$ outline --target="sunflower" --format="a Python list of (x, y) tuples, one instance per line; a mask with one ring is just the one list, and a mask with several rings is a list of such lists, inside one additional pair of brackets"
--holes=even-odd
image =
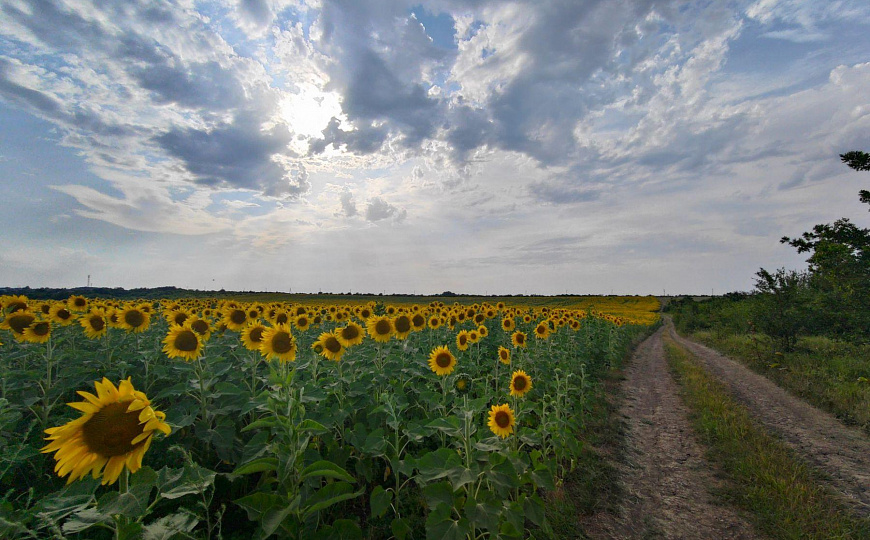
[(69, 326), (75, 319), (75, 315), (70, 311), (65, 303), (56, 303), (51, 308), (49, 312), (49, 316), (52, 321), (63, 326)]
[(72, 295), (67, 301), (68, 308), (72, 311), (79, 312), (83, 312), (87, 310), (88, 306), (88, 300), (82, 296)]
[(150, 314), (143, 311), (137, 307), (128, 307), (128, 308), (121, 310), (119, 314), (119, 326), (129, 332), (140, 333), (148, 329), (150, 325)]
[(23, 339), (28, 342), (35, 343), (44, 343), (49, 340), (51, 333), (51, 322), (38, 320), (31, 323), (23, 332)]
[(95, 383), (97, 395), (82, 391), (76, 392), (87, 401), (71, 403), (67, 405), (84, 413), (80, 418), (71, 421), (62, 426), (46, 429), (48, 444), (41, 449), (42, 453), (56, 452), (54, 456), (56, 463), (54, 470), (60, 477), (69, 476), (67, 483), (80, 479), (90, 473), (95, 479), (102, 476), (102, 485), (114, 484), (125, 467), (135, 474), (141, 467), (143, 458), (150, 445), (155, 431), (160, 431), (166, 435), (171, 432), (164, 413), (153, 409), (149, 400), (143, 392), (135, 390), (129, 378), (120, 382), (117, 388), (110, 380), (105, 378)]
[(485, 321), (486, 319), (486, 315), (482, 313), (476, 313), (473, 318), (473, 322), (478, 325), (482, 325)]
[(190, 318), (190, 314), (186, 310), (182, 309), (175, 309), (166, 314), (165, 317), (167, 321), (170, 325), (176, 325), (181, 326)]
[(399, 314), (393, 321), (396, 339), (406, 339), (412, 330), (412, 325), (411, 318), (405, 314)]
[(1, 308), (9, 313), (13, 313), (19, 311), (28, 311), (28, 297), (21, 295), (13, 295), (11, 296), (7, 296), (0, 305)]
[(517, 331), (512, 334), (512, 343), (515, 348), (525, 348), (527, 345), (527, 335), (523, 332)]
[(273, 324), (278, 325), (282, 324), (286, 324), (290, 322), (290, 315), (284, 310), (278, 310), (275, 311), (273, 316), (270, 319)]
[(436, 330), (442, 325), (440, 316), (436, 315), (434, 315), (429, 318), (428, 323), (429, 328), (433, 330)]
[(206, 342), (209, 338), (212, 331), (212, 327), (208, 320), (199, 317), (194, 315), (187, 321), (188, 327), (200, 336), (201, 341)]
[(442, 376), (450, 374), (455, 369), (456, 363), (456, 359), (445, 345), (434, 348), (431, 353), (428, 361), (430, 369), (438, 375)]
[(527, 324), (531, 322), (532, 320), (532, 316), (528, 314), (525, 314), (523, 317), (523, 322)]
[(467, 350), (468, 348), (470, 339), (469, 332), (464, 329), (457, 334), (456, 339), (457, 348), (462, 351)]
[(503, 346), (500, 346), (498, 351), (499, 355), (499, 361), (504, 364), (510, 365), (511, 361), (511, 351)]
[(510, 386), (510, 396), (523, 397), (526, 393), (532, 389), (532, 381), (528, 374), (521, 370), (517, 370), (512, 375)]
[(311, 320), (307, 313), (303, 313), (296, 316), (293, 322), (295, 327), (301, 332), (306, 331), (311, 325)]
[(386, 316), (371, 317), (367, 322), (367, 329), (369, 334), (375, 341), (382, 342), (388, 342), (390, 338), (395, 332), (392, 319)]
[(5, 329), (11, 330), (14, 336), (17, 341), (23, 341), (24, 337), (24, 333), (29, 326), (36, 320), (36, 316), (32, 312), (26, 311), (17, 311), (8, 315), (0, 326)]
[(241, 339), (245, 348), (252, 351), (259, 351), (262, 340), (262, 336), (266, 328), (263, 324), (256, 322), (252, 322), (241, 331)]
[(411, 323), (413, 331), (417, 332), (423, 330), (426, 326), (426, 319), (423, 314), (418, 311), (411, 315)]
[(541, 339), (547, 339), (550, 334), (550, 330), (549, 325), (545, 322), (541, 322), (534, 328), (534, 334), (536, 338)]
[(488, 335), (488, 328), (484, 325), (482, 325), (478, 327), (477, 331), (481, 339)]
[(290, 330), (289, 325), (276, 325), (265, 330), (262, 337), (262, 341), (260, 347), (260, 351), (268, 360), (277, 359), (284, 362), (295, 361), (298, 348), (296, 341)]
[(360, 308), (357, 314), (360, 319), (364, 321), (365, 321), (372, 317), (373, 315), (373, 311), (368, 307), (364, 307)]
[(512, 332), (516, 326), (515, 321), (513, 317), (504, 317), (501, 322), (502, 327), (505, 332)]
[(489, 414), (489, 419), (488, 426), (494, 434), (504, 439), (513, 432), (513, 427), (515, 424), (515, 417), (513, 412), (507, 404), (502, 405), (493, 405)]
[(330, 360), (339, 361), (346, 350), (334, 332), (323, 332), (316, 341), (322, 345), (322, 350), (317, 353)]
[(477, 329), (474, 329), (467, 332), (468, 336), (468, 339), (469, 343), (477, 343), (481, 338), (481, 337)]
[(91, 339), (98, 339), (107, 333), (108, 327), (106, 319), (107, 315), (106, 312), (100, 309), (93, 309), (87, 314), (83, 316), (79, 319), (79, 323), (83, 327), (85, 335)]
[(233, 308), (224, 309), (222, 321), (226, 326), (226, 328), (235, 331), (239, 331), (244, 328), (248, 321), (247, 313), (243, 310), (237, 307)]
[(364, 337), (364, 332), (361, 326), (354, 322), (350, 321), (347, 325), (336, 332), (336, 337), (341, 344), (345, 348), (363, 343)]
[(183, 358), (187, 360), (195, 360), (202, 354), (202, 341), (197, 333), (191, 329), (190, 325), (173, 325), (166, 336), (163, 341), (164, 345), (163, 350), (169, 358)]
[(461, 394), (466, 394), (470, 389), (471, 380), (466, 376), (461, 376), (456, 379), (455, 384), (456, 391)]

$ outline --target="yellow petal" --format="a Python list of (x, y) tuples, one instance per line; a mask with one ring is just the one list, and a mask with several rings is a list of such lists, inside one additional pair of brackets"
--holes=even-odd
[(98, 397), (88, 392), (84, 391), (77, 391), (77, 395), (78, 394), (93, 404), (98, 406), (102, 406), (103, 404)]
[(72, 402), (66, 404), (70, 407), (89, 414), (94, 414), (100, 410), (100, 408), (90, 403), (86, 402)]

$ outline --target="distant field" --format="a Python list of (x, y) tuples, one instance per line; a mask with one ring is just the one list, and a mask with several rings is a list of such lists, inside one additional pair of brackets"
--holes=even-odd
[(380, 302), (386, 304), (427, 304), (431, 302), (442, 302), (446, 305), (457, 303), (464, 305), (487, 302), (491, 304), (502, 302), (509, 306), (562, 308), (590, 310), (622, 317), (646, 325), (655, 323), (659, 319), (660, 301), (653, 296), (454, 296), (373, 295), (303, 294), (265, 293), (240, 293), (221, 296), (249, 302), (286, 302), (302, 304), (337, 304), (360, 305), (370, 302)]

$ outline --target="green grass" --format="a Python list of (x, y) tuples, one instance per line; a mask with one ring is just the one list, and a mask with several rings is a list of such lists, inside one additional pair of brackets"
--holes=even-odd
[(823, 337), (804, 337), (800, 339), (794, 352), (774, 353), (768, 339), (764, 336), (738, 335), (719, 332), (699, 332), (691, 334), (694, 338), (745, 363), (748, 367), (772, 380), (795, 395), (836, 416), (847, 424), (857, 426), (870, 434), (870, 346), (852, 344)]
[(726, 480), (726, 486), (721, 494), (723, 498), (748, 511), (758, 530), (774, 538), (802, 539), (811, 538), (870, 538), (870, 520), (856, 518), (831, 491), (820, 486), (816, 472), (806, 466), (781, 442), (769, 435), (753, 421), (745, 408), (731, 399), (724, 387), (705, 372), (691, 354), (668, 339), (665, 344), (668, 361), (682, 389), (683, 398), (691, 411), (691, 419), (701, 442), (706, 445), (708, 458), (722, 470)]

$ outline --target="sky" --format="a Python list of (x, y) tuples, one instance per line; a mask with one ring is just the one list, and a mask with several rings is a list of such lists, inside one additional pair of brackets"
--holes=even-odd
[(850, 150), (870, 150), (870, 4), (864, 0), (527, 0), (241, 0), (0, 0), (0, 231), (0, 286), (60, 287), (97, 286), (320, 292), (531, 294), (702, 294), (751, 289), (758, 268), (803, 268), (805, 256), (778, 241), (847, 215), (862, 227), (870, 224), (856, 192), (868, 188), (870, 175), (847, 169), (837, 155)]

